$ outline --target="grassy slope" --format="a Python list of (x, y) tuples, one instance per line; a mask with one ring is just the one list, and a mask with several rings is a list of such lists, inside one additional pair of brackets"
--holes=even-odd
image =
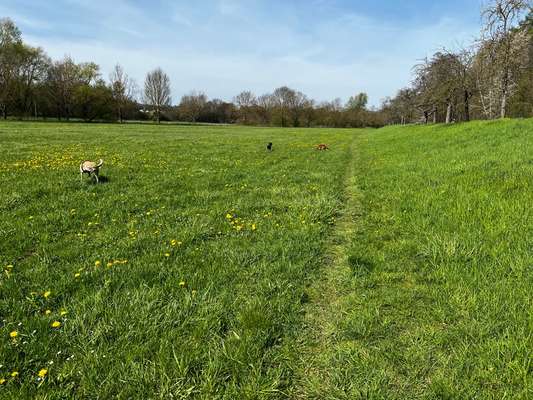
[[(279, 398), (292, 383), (293, 347), (299, 332), (306, 284), (314, 278), (333, 219), (340, 206), (344, 172), (353, 136), (350, 131), (288, 130), (245, 128), (173, 127), (23, 123), (0, 124), (0, 220), (0, 316), (0, 378), (8, 379), (0, 387), (0, 398), (132, 398), (186, 398)], [(79, 181), (78, 166), (81, 159), (101, 157), (106, 160), (102, 173), (108, 180), (99, 186)], [(334, 150), (324, 153), (313, 151), (313, 144), (327, 141)], [(38, 370), (48, 368), (45, 382), (36, 380)], [(276, 151), (267, 154), (264, 145), (273, 140)], [(108, 262), (127, 259), (127, 263), (107, 266)], [(63, 324), (58, 330), (50, 326), (55, 319)], [(15, 341), (8, 336), (13, 330), (19, 332)]]
[[(524, 399), (533, 397), (532, 363), (533, 321), (531, 290), (533, 286), (533, 120), (467, 124), (452, 126), (390, 128), (360, 136), (358, 162), (354, 170), (356, 185), (351, 186), (351, 208), (341, 223), (345, 257), (332, 263), (333, 272), (325, 273), (326, 279), (313, 289), (318, 302), (307, 311), (322, 315), (319, 332), (312, 335), (302, 367), (302, 386), (297, 393), (304, 398), (338, 399), (369, 398), (433, 398)], [(328, 287), (335, 287), (334, 298), (316, 296), (316, 293), (328, 293)]]

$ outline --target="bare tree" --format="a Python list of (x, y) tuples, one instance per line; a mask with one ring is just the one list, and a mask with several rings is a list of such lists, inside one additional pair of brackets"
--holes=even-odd
[(158, 68), (148, 73), (145, 80), (144, 91), (145, 102), (151, 106), (155, 113), (158, 123), (160, 123), (161, 117), (161, 111), (166, 107), (170, 106), (171, 100), (170, 80), (167, 74), (163, 72), (161, 68)]
[(190, 94), (182, 96), (180, 103), (178, 107), (179, 113), (181, 118), (194, 123), (198, 120), (208, 101), (208, 96), (201, 92), (192, 91)]
[(512, 78), (511, 71), (513, 61), (512, 57), (513, 37), (512, 33), (520, 19), (527, 10), (531, 10), (532, 6), (531, 0), (492, 0), (485, 8), (482, 14), (485, 23), (484, 32), (488, 43), (497, 50), (493, 53), (496, 55), (495, 59), (499, 71), (500, 95), (500, 117), (505, 118), (507, 110), (507, 105)]
[(135, 95), (136, 87), (135, 82), (125, 73), (123, 68), (118, 63), (114, 68), (110, 75), (110, 84), (117, 114), (120, 123), (123, 123), (124, 113), (124, 109), (129, 102), (132, 101)]
[(240, 115), (244, 124), (250, 123), (250, 115), (252, 112), (252, 108), (257, 105), (257, 100), (255, 95), (250, 91), (242, 91), (239, 95), (235, 96), (234, 101), (235, 105), (238, 107)]

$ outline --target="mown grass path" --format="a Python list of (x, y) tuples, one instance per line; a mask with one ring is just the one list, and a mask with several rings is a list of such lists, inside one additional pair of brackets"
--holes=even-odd
[(359, 151), (362, 132), (352, 139), (350, 150), (350, 160), (346, 168), (344, 180), (343, 206), (340, 210), (336, 225), (327, 244), (324, 256), (324, 262), (320, 276), (308, 290), (309, 300), (306, 308), (305, 333), (302, 342), (302, 347), (299, 352), (301, 356), (298, 370), (297, 383), (290, 397), (302, 399), (330, 397), (334, 393), (328, 393), (332, 387), (331, 376), (331, 371), (328, 364), (331, 348), (334, 344), (336, 332), (335, 322), (343, 317), (342, 299), (345, 294), (343, 290), (345, 279), (351, 279), (350, 270), (348, 263), (350, 241), (356, 229), (358, 215), (360, 211), (360, 192), (358, 191), (356, 166), (359, 161)]

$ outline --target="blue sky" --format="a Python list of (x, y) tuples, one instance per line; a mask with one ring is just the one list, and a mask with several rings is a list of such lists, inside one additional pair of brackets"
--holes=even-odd
[(411, 67), (420, 59), (445, 46), (451, 48), (470, 43), (479, 32), (481, 0), (359, 0), (206, 0), (184, 1), (158, 0), (1, 0), (0, 17), (11, 17), (22, 30), (27, 42), (44, 48), (53, 59), (69, 55), (77, 61), (96, 61), (105, 79), (118, 61), (141, 87), (146, 72), (160, 65), (171, 77), (173, 102), (192, 90), (205, 91), (210, 98), (216, 97), (228, 100), (243, 90), (251, 90), (258, 95), (269, 92), (282, 85), (293, 87), (320, 101), (340, 97), (343, 101), (356, 92), (364, 91), (369, 94), (371, 104), (378, 105), (385, 96), (392, 95), (411, 80)]

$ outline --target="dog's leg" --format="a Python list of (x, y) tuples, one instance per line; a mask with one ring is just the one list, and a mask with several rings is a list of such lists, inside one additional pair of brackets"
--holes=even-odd
[(96, 173), (94, 173), (94, 176), (96, 180), (97, 185), (99, 182), (98, 174)]

